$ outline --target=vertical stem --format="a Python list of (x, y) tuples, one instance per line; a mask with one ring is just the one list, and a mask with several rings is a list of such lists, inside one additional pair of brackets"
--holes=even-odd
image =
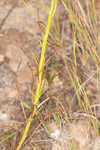
[(39, 79), (37, 87), (36, 92), (34, 103), (34, 107), (32, 112), (28, 119), (24, 132), (18, 145), (16, 150), (20, 150), (24, 141), (27, 136), (31, 123), (32, 119), (36, 112), (39, 99), (40, 95), (42, 80), (44, 66), (45, 58), (45, 54), (47, 42), (49, 32), (50, 28), (51, 21), (53, 16), (55, 4), (55, 0), (52, 0), (51, 3), (51, 5), (48, 17), (46, 29), (43, 42), (41, 56), (39, 66)]

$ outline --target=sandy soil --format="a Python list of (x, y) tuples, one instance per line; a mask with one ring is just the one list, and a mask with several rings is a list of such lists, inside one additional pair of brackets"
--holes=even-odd
[[(20, 0), (18, 1), (12, 0), (2, 0), (0, 3), (0, 136), (0, 140), (2, 140), (2, 131), (6, 133), (9, 128), (16, 129), (23, 126), (26, 118), (25, 117), (22, 104), (20, 101), (20, 96), (18, 92), (19, 88), (23, 101), (27, 104), (32, 108), (31, 93), (33, 82), (34, 84), (34, 90), (35, 92), (36, 82), (38, 77), (37, 66), (36, 62), (29, 61), (33, 59), (30, 47), (35, 54), (38, 58), (40, 57), (41, 47), (38, 40), (42, 41), (42, 35), (40, 29), (38, 25), (38, 21), (46, 23), (47, 19), (48, 11), (45, 11), (42, 6), (44, 2), (48, 8), (50, 3), (50, 2), (46, 0), (40, 0), (41, 5), (36, 5), (29, 1), (25, 4)], [(55, 123), (51, 123), (47, 126), (50, 127), (50, 133), (47, 133), (43, 127), (43, 123), (35, 123), (30, 132), (30, 137), (26, 139), (23, 150), (30, 150), (33, 143), (36, 147), (39, 143), (41, 150), (71, 150), (73, 140), (75, 144), (75, 150), (79, 148), (82, 150), (99, 150), (100, 141), (99, 137), (93, 129), (92, 126), (90, 129), (86, 119), (81, 119), (75, 122), (74, 120), (68, 127), (59, 128)], [(61, 32), (64, 49), (64, 51), (58, 49), (58, 53), (54, 52), (54, 50), (52, 54), (52, 48), (48, 47), (46, 59), (54, 53), (56, 54), (55, 59), (58, 64), (55, 65), (55, 73), (61, 72), (55, 77), (47, 93), (51, 99), (50, 106), (46, 111), (49, 115), (49, 109), (54, 108), (60, 104), (63, 104), (64, 107), (67, 108), (67, 106), (72, 104), (71, 99), (75, 98), (73, 92), (73, 88), (68, 78), (68, 74), (66, 72), (63, 68), (63, 62), (61, 62), (61, 58), (66, 59), (71, 63), (72, 49), (72, 35), (70, 22), (65, 12), (63, 7), (59, 6), (58, 10), (57, 10), (60, 15), (60, 19), (62, 24), (60, 24), (63, 31)], [(14, 150), (18, 142), (21, 135), (19, 133), (13, 138), (4, 144), (0, 144), (0, 149), (5, 150)], [(61, 100), (56, 104), (54, 106), (54, 102), (52, 102), (52, 94), (55, 99)], [(83, 69), (80, 73), (80, 76), (84, 77)], [(25, 108), (25, 112), (29, 117), (29, 112)], [(13, 8), (13, 9), (7, 17), (7, 13)], [(30, 140), (30, 144), (28, 147), (27, 145)], [(44, 94), (42, 98), (46, 97)], [(16, 85), (18, 86), (16, 91)], [(53, 28), (53, 22), (52, 25)]]

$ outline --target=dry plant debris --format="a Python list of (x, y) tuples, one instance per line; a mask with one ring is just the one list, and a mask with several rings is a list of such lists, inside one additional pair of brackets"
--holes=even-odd
[[(39, 107), (33, 122), (28, 136), (23, 145), (23, 150), (27, 149), (60, 150), (78, 150), (76, 149), (85, 150), (99, 150), (100, 148), (99, 124), (100, 116), (100, 89), (99, 85), (100, 71), (100, 62), (99, 58), (100, 54), (99, 50), (100, 44), (100, 22), (100, 0), (95, 0), (96, 11), (94, 11), (93, 3), (89, 0), (85, 1), (79, 0), (80, 1), (67, 0), (69, 1), (61, 0), (57, 3), (56, 13), (52, 22), (52, 26), (47, 45), (47, 52), (45, 58), (46, 62), (45, 64), (44, 77), (48, 82), (48, 88), (40, 98)], [(46, 0), (40, 0), (39, 2), (29, 0), (24, 5), (23, 2), (19, 0), (16, 7), (6, 20), (0, 31), (0, 144), (0, 149), (9, 150), (15, 150), (21, 136), (21, 131), (18, 130), (23, 128), (32, 109), (32, 97), (34, 98), (35, 91), (38, 80), (38, 61), (40, 57), (41, 47), (45, 29), (49, 6), (50, 2)], [(10, 0), (7, 1), (0, 1), (0, 23), (5, 16), (14, 3), (14, 1)], [(16, 85), (14, 80), (15, 74), (17, 78), (17, 91), (16, 89)], [(6, 139), (6, 138), (14, 133), (16, 136)], [(82, 114), (85, 114), (85, 117), (81, 118)], [(46, 129), (48, 124), (49, 132)], [(78, 119), (74, 116), (78, 114)], [(5, 143), (1, 142), (5, 139)]]

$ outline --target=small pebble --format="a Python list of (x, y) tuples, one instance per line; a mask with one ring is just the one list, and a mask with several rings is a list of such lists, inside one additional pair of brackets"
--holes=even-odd
[(1, 55), (0, 53), (0, 64), (4, 63), (5, 59), (4, 55)]

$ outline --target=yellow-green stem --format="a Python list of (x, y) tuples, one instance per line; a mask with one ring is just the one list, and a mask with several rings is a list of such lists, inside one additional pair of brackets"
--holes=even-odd
[(55, 4), (55, 0), (52, 0), (51, 3), (50, 11), (49, 12), (47, 24), (45, 33), (43, 42), (41, 56), (39, 66), (39, 81), (37, 86), (35, 98), (34, 103), (34, 107), (32, 112), (29, 118), (28, 119), (24, 132), (20, 141), (18, 145), (16, 150), (20, 150), (24, 141), (27, 136), (32, 120), (32, 119), (36, 112), (39, 99), (40, 95), (42, 80), (44, 66), (45, 58), (45, 54), (47, 42), (49, 32), (50, 28), (51, 21), (53, 16)]

